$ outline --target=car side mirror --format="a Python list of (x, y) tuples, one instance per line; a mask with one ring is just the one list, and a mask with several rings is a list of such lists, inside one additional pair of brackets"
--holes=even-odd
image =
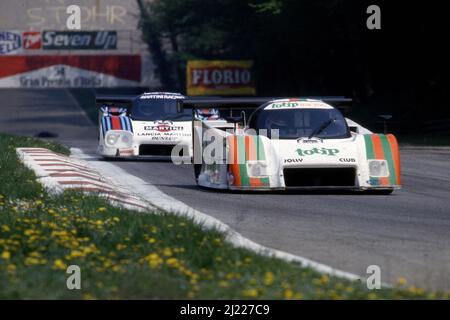
[(184, 110), (183, 105), (183, 100), (181, 99), (176, 99), (176, 107), (177, 113), (181, 113), (184, 111), (183, 108)]
[(359, 133), (358, 127), (354, 126), (349, 126), (349, 130), (352, 132), (357, 133)]

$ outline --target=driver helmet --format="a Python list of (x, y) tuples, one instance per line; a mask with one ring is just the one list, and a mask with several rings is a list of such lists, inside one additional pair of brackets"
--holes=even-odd
[(266, 121), (266, 124), (268, 128), (273, 129), (284, 129), (288, 127), (288, 122), (286, 118), (282, 115), (277, 112), (274, 112), (274, 114), (268, 117)]

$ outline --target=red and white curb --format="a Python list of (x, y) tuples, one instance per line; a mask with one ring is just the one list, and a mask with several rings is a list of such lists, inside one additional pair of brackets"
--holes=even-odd
[(17, 148), (16, 151), (21, 161), (29, 168), (34, 171), (39, 182), (51, 193), (57, 194), (69, 189), (98, 195), (104, 197), (114, 205), (141, 211), (147, 211), (155, 208), (148, 203), (144, 201), (139, 197), (134, 195), (129, 189), (116, 185), (109, 179), (103, 176), (95, 170), (89, 168), (85, 161), (80, 160), (56, 153), (44, 148)]

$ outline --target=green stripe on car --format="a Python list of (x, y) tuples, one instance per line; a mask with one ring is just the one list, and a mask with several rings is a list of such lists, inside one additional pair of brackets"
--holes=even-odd
[(386, 136), (386, 135), (379, 134), (385, 158), (388, 164), (389, 172), (389, 180), (391, 185), (397, 185), (395, 168), (393, 157), (392, 154), (391, 146)]
[[(372, 135), (368, 134), (370, 135), (364, 135), (365, 144), (366, 150), (366, 156), (367, 160), (371, 159), (375, 159), (374, 147), (373, 146)], [(379, 185), (379, 179), (375, 177), (370, 177), (369, 179), (370, 181), (368, 182), (372, 185)]]

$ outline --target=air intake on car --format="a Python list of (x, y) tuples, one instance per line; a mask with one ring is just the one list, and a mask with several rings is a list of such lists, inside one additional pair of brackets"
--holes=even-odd
[(316, 187), (348, 187), (355, 186), (355, 181), (356, 169), (351, 167), (346, 168), (284, 168), (284, 178), (286, 187), (307, 187), (311, 186)]
[(139, 155), (146, 156), (171, 156), (172, 149), (175, 145), (157, 145), (143, 144), (139, 146)]

